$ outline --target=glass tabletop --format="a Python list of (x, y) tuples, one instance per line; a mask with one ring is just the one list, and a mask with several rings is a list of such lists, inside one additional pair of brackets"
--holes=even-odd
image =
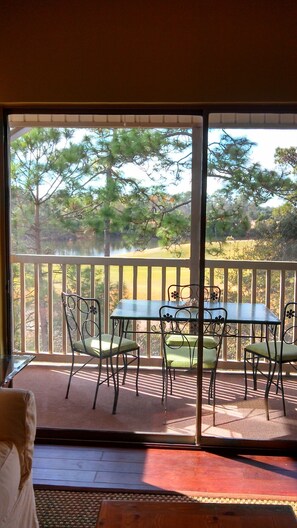
[[(214, 302), (210, 303), (206, 302), (204, 304), (205, 308), (223, 308), (227, 310), (227, 319), (229, 323), (263, 324), (268, 325), (272, 324), (275, 325), (280, 325), (280, 319), (268, 308), (264, 304), (258, 303)], [(171, 301), (147, 300), (134, 300), (122, 299), (118, 304), (111, 315), (111, 319), (147, 320), (158, 320), (160, 306), (167, 305), (176, 306), (178, 303)]]
[(0, 386), (3, 386), (10, 382), (18, 372), (19, 372), (31, 362), (36, 356), (29, 354), (14, 354), (8, 355), (0, 356)]

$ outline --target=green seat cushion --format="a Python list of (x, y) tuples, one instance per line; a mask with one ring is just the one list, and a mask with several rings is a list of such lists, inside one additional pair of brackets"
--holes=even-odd
[(215, 348), (203, 348), (203, 369), (212, 369), (216, 366), (217, 356), (217, 349)]
[[(107, 357), (111, 355), (115, 355), (119, 353), (127, 353), (134, 350), (134, 351), (138, 349), (138, 344), (134, 341), (130, 340), (126, 338), (122, 338), (119, 351), (120, 338), (114, 335), (113, 342), (112, 341), (112, 335), (108, 334), (101, 334), (101, 349), (103, 357)], [(97, 338), (90, 337), (82, 341), (78, 341), (73, 343), (74, 350), (83, 353), (87, 353), (95, 357), (100, 357), (100, 352), (99, 339)], [(111, 341), (112, 343), (112, 348), (111, 347)]]
[[(264, 341), (262, 342), (254, 343), (249, 345), (245, 347), (245, 350), (259, 355), (265, 358), (269, 358), (269, 352), (271, 359), (275, 359), (275, 342), (273, 341), (268, 342)], [(288, 344), (284, 343), (283, 348), (282, 361), (284, 362), (297, 361), (297, 346), (292, 344)], [(279, 360), (281, 352), (281, 341), (276, 341), (276, 352), (277, 356), (276, 359)], [(269, 351), (267, 350), (269, 346)]]
[[(186, 338), (187, 341), (191, 347), (197, 346), (198, 340), (198, 336), (192, 335), (187, 335), (183, 336), (179, 334), (171, 334), (166, 340), (169, 346), (180, 346)], [(214, 336), (207, 335), (203, 337), (203, 347), (212, 349), (213, 348), (217, 347), (219, 340)]]
[(187, 369), (192, 368), (197, 365), (197, 361), (198, 360), (194, 359), (194, 363), (191, 364), (190, 351), (188, 346), (182, 346), (178, 348), (173, 348), (166, 346), (166, 354), (168, 366), (175, 368), (183, 368)]
[[(182, 346), (178, 348), (172, 348), (166, 345), (166, 354), (168, 366), (171, 368), (181, 368), (188, 369), (197, 367), (197, 355), (195, 349), (195, 356), (192, 355), (192, 364), (191, 361), (190, 354), (190, 350), (188, 346)], [(217, 348), (203, 348), (203, 369), (210, 369), (214, 368), (216, 363), (217, 357)]]

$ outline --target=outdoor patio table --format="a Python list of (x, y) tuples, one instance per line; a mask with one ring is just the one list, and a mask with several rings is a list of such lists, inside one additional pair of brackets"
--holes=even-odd
[[(237, 324), (248, 324), (253, 326), (250, 337), (255, 337), (254, 328), (255, 325), (261, 325), (261, 327), (280, 325), (281, 321), (271, 310), (261, 303), (247, 303), (225, 302), (204, 302), (204, 308), (224, 308), (227, 312), (227, 336), (247, 337), (247, 334), (241, 335), (230, 326), (232, 323)], [(180, 302), (161, 300), (139, 300), (121, 299), (111, 315), (111, 319), (114, 324), (119, 323), (121, 330), (127, 330), (127, 326), (130, 321), (146, 320), (150, 322), (159, 320), (159, 310), (162, 305), (181, 306), (184, 304)]]

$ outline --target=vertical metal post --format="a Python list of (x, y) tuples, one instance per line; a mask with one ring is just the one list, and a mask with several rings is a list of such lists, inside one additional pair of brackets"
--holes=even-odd
[(200, 127), (193, 127), (192, 132), (192, 182), (191, 205), (191, 243), (190, 266), (190, 283), (199, 283), (200, 234), (201, 201), (202, 170), (202, 122)]
[(0, 355), (9, 354), (12, 352), (12, 320), (11, 281), (9, 224), (10, 220), (9, 199), (9, 160), (8, 133), (7, 116), (1, 106), (0, 111), (0, 234), (1, 232), (0, 241)]
[[(204, 295), (205, 257), (205, 241), (206, 219), (207, 173), (208, 124), (208, 114), (206, 113), (203, 120), (203, 128), (199, 130), (199, 143), (197, 139), (194, 143), (197, 150), (193, 157), (193, 168), (195, 167), (193, 178), (193, 188), (192, 192), (193, 196), (192, 204), (194, 219), (192, 218), (192, 242), (194, 245), (191, 255), (191, 270), (197, 268), (197, 276), (199, 284), (199, 313), (203, 315), (204, 305)], [(200, 317), (198, 323), (198, 351), (197, 374), (197, 390), (196, 413), (196, 444), (201, 443), (202, 427), (202, 380), (203, 368), (202, 364), (203, 360), (203, 317)], [(197, 206), (197, 211), (194, 210)]]

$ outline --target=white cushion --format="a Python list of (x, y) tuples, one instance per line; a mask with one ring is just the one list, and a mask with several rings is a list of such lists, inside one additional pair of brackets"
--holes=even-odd
[(16, 446), (11, 442), (7, 442), (1, 441), (0, 444), (0, 527), (5, 526), (12, 514), (14, 506), (18, 499), (19, 494), (20, 474), (20, 465), (18, 452)]
[(6, 388), (0, 388), (0, 440), (9, 441), (16, 445), (18, 452), (21, 470), (21, 476), (19, 486), (21, 488), (31, 472), (35, 437), (36, 431), (36, 412), (35, 399), (32, 392), (26, 390)]

